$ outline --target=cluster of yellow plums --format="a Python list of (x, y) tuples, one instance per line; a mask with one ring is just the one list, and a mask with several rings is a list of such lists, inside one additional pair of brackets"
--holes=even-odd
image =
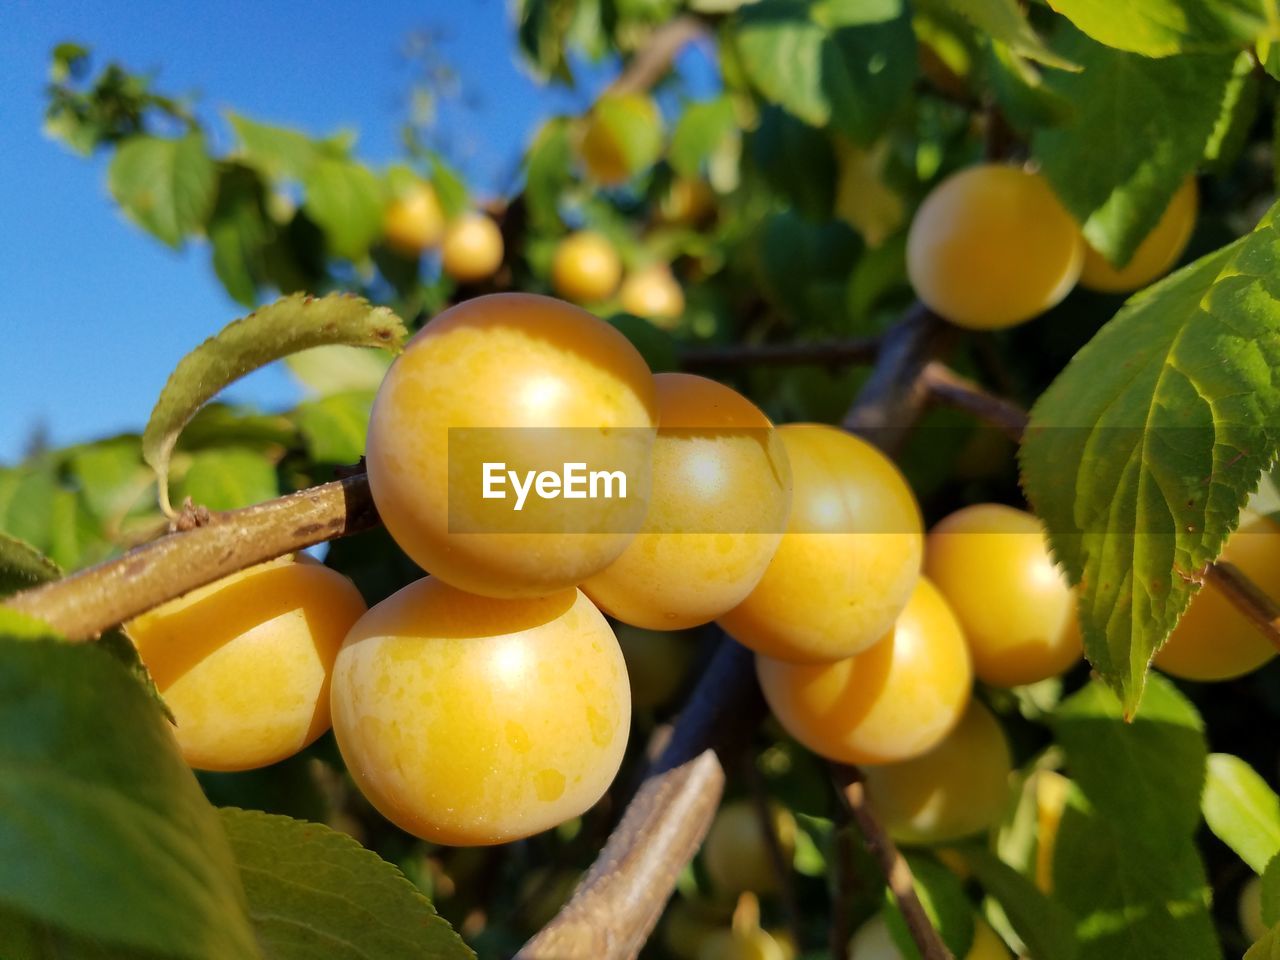
[(958, 325), (974, 329), (1000, 329), (1022, 323), (1058, 304), (1076, 284), (1098, 292), (1116, 293), (1137, 290), (1163, 275), (1176, 263), (1191, 237), (1198, 209), (1198, 190), (1194, 178), (1189, 178), (1177, 189), (1163, 215), (1126, 264), (1115, 267), (1085, 241), (1079, 228), (1041, 174), (1004, 164), (981, 164), (946, 177), (925, 199), (913, 218), (907, 240), (907, 273), (919, 299), (942, 317)]
[(483, 281), (496, 273), (504, 259), (504, 242), (500, 228), (493, 218), (481, 211), (468, 211), (452, 219), (447, 219), (434, 187), (430, 183), (418, 180), (413, 182), (392, 199), (384, 212), (383, 234), (388, 246), (404, 256), (416, 258), (428, 250), (439, 248), (443, 271), (458, 282), (471, 283)]

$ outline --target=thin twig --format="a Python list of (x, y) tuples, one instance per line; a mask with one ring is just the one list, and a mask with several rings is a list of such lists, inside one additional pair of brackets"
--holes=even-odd
[(868, 847), (880, 866), (890, 890), (904, 918), (913, 941), (924, 960), (955, 960), (929, 919), (916, 892), (913, 875), (908, 864), (870, 807), (862, 774), (856, 767), (832, 764), (831, 771), (839, 796), (848, 814), (857, 825)]
[(843, 422), (844, 428), (863, 436), (891, 454), (899, 450), (922, 411), (928, 395), (921, 377), (923, 370), (953, 339), (955, 330), (917, 302), (883, 338), (876, 365)]
[(939, 361), (933, 361), (926, 365), (922, 373), (922, 381), (931, 398), (936, 401), (972, 414), (978, 419), (1000, 429), (1015, 441), (1020, 441), (1028, 421), (1028, 414), (1016, 404), (990, 393), (976, 383), (961, 376)]
[(619, 824), (577, 890), (553, 921), (523, 947), (516, 957), (524, 960), (609, 957), (623, 960), (637, 956), (672, 893), (678, 874), (699, 848), (719, 804), (726, 778), (723, 757), (732, 754), (741, 738), (750, 735), (764, 714), (764, 705), (756, 684), (751, 653), (727, 638), (723, 640), (673, 730), (671, 740), (637, 792)]
[(693, 347), (682, 351), (679, 364), (685, 369), (708, 369), (745, 366), (784, 366), (799, 365), (836, 366), (868, 362), (875, 358), (881, 342), (881, 337), (865, 337), (851, 339), (794, 343), (745, 344), (738, 345)]
[(835, 861), (833, 865), (833, 886), (831, 897), (833, 911), (829, 934), (829, 951), (831, 960), (848, 960), (849, 944), (853, 932), (849, 924), (848, 905), (858, 877), (853, 865), (854, 841), (851, 828), (847, 825), (837, 826), (834, 837), (835, 847)]
[(1210, 587), (1218, 589), (1263, 635), (1276, 649), (1280, 651), (1280, 603), (1268, 595), (1232, 563), (1220, 560), (1206, 567), (1205, 580)]
[(242, 569), (312, 545), (368, 529), (379, 522), (364, 473), (235, 511), (212, 514), (208, 524), (164, 536), (116, 558), (6, 599), (5, 605), (44, 621), (69, 640), (85, 641), (168, 600)]
[(640, 92), (651, 89), (667, 72), (678, 54), (690, 43), (708, 35), (708, 28), (701, 20), (691, 15), (681, 15), (655, 29), (641, 48), (607, 89), (609, 94), (620, 94)]

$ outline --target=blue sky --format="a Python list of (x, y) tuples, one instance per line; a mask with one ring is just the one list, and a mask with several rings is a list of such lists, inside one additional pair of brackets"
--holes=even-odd
[[(404, 0), (366, 5), (302, 2), (184, 4), (151, 0), (121, 4), (35, 0), (9, 0), (0, 11), (0, 217), (0, 274), (7, 279), (0, 307), (0, 464), (16, 462), (34, 425), (41, 422), (57, 445), (141, 428), (168, 373), (185, 352), (241, 312), (216, 283), (202, 244), (175, 254), (124, 221), (106, 194), (104, 156), (87, 161), (41, 135), (43, 92), (50, 48), (71, 39), (93, 47), (96, 65), (111, 59), (156, 74), (159, 90), (197, 94), (200, 112), (226, 137), (218, 113), (223, 107), (319, 133), (345, 127), (359, 130), (359, 156), (374, 163), (395, 157), (413, 69), (402, 53), (404, 40), (415, 29), (439, 31), (442, 55), (459, 73), (463, 96), (445, 107), (440, 121), (463, 156), (468, 180), (481, 192), (505, 183), (537, 121), (551, 112), (580, 109), (606, 79), (606, 68), (586, 70), (579, 91), (539, 88), (516, 63), (514, 26), (505, 0)], [(269, 407), (286, 407), (298, 396), (283, 370), (268, 368), (234, 386), (229, 396)]]

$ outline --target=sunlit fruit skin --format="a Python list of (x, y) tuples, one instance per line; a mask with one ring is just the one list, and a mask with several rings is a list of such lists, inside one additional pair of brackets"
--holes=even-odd
[(284, 559), (246, 569), (173, 600), (129, 622), (125, 627), (176, 720), (174, 731), (185, 760), (195, 768), (214, 771), (241, 771), (282, 761), (310, 744), (330, 727), (329, 690), (332, 665), (346, 632), (366, 610), (362, 596), (348, 579), (321, 564)]
[(538, 599), (501, 601), (465, 594), (430, 576), (408, 586), (376, 606), (351, 629), (335, 663), (332, 693), (334, 733), (351, 775), (364, 795), (390, 821), (421, 839), (449, 845), (488, 845), (516, 840), (550, 828), (583, 812), (600, 799), (619, 768), (629, 733), (630, 696), (623, 656), (605, 619), (580, 591), (570, 590)]
[(445, 217), (434, 188), (429, 183), (419, 182), (393, 200), (384, 212), (383, 227), (384, 236), (388, 246), (405, 256), (416, 257), (440, 243), (445, 231)]
[(985, 706), (974, 700), (957, 726), (933, 749), (914, 759), (899, 763), (868, 767), (865, 772), (868, 794), (873, 806), (894, 839), (906, 844), (933, 844), (953, 841), (989, 830), (1004, 814), (1009, 798), (1009, 783), (1012, 766), (1010, 750), (999, 722)]
[(654, 630), (682, 629), (710, 621), (738, 605), (758, 583), (775, 552), (787, 521), (791, 492), (786, 450), (769, 420), (756, 406), (732, 389), (706, 378), (680, 372), (654, 376), (659, 430), (653, 448), (649, 505), (642, 530), (615, 561), (583, 584), (584, 591), (610, 615), (626, 623)]
[(619, 290), (619, 303), (624, 311), (649, 320), (656, 326), (665, 329), (674, 329), (685, 310), (685, 300), (682, 288), (666, 264), (654, 264), (627, 275)]
[(685, 177), (679, 177), (673, 181), (659, 204), (658, 215), (663, 222), (677, 224), (696, 224), (709, 217), (715, 208), (715, 194), (704, 180)]
[(450, 223), (444, 232), (441, 246), (442, 268), (447, 275), (460, 282), (477, 282), (492, 276), (502, 264), (504, 249), (502, 234), (497, 224), (491, 217), (479, 212), (472, 212), (463, 215)]
[(1034, 792), (1036, 806), (1037, 834), (1036, 854), (1034, 868), (1036, 885), (1044, 893), (1051, 894), (1054, 886), (1054, 856), (1059, 828), (1064, 814), (1071, 787), (1071, 780), (1056, 771), (1046, 769), (1036, 771), (1029, 786)]
[[(1210, 581), (1201, 587), (1166, 643), (1155, 655), (1154, 664), (1162, 671), (1184, 679), (1200, 681), (1216, 681), (1236, 678), (1256, 670), (1276, 656), (1276, 650), (1263, 635)], [(1247, 512), (1242, 515), (1239, 527), (1228, 539), (1220, 559), (1235, 565), (1270, 597), (1280, 596), (1280, 525), (1263, 516)]]
[(1129, 292), (1146, 286), (1169, 271), (1179, 259), (1191, 237), (1197, 217), (1199, 197), (1196, 179), (1191, 176), (1178, 188), (1157, 224), (1143, 240), (1125, 266), (1116, 268), (1086, 243), (1084, 261), (1079, 283), (1087, 289), (1107, 293)]
[[(703, 863), (716, 893), (725, 898), (733, 898), (746, 891), (761, 894), (776, 892), (780, 884), (777, 865), (770, 851), (759, 810), (753, 801), (739, 800), (726, 803), (717, 813), (702, 848)], [(783, 807), (770, 805), (771, 826), (784, 864), (790, 864), (795, 849), (796, 823), (790, 812)]]
[(768, 657), (800, 663), (831, 663), (862, 651), (885, 635), (907, 602), (920, 573), (923, 545), (922, 522), (918, 505), (904, 477), (892, 462), (871, 444), (844, 431), (824, 425), (800, 424), (777, 428), (792, 470), (792, 505), (786, 532), (759, 583), (740, 605), (719, 618), (719, 622), (738, 642)]
[[(591, 179), (605, 186), (617, 186), (626, 182), (635, 172), (629, 159), (626, 145), (598, 109), (588, 116), (579, 146), (580, 155), (584, 168)], [(645, 94), (610, 94), (609, 99), (611, 109), (629, 114), (649, 126), (658, 126), (662, 122), (656, 103)]]
[[(643, 500), (601, 499), (559, 501), (568, 517), (593, 521), (585, 526), (531, 530), (500, 526), (529, 515), (512, 513), (506, 501), (483, 500), (480, 483), (459, 485), (450, 501), (449, 434), (462, 428), (506, 428), (478, 434), (499, 444), (529, 436), (529, 443), (566, 445), (569, 456), (577, 455), (585, 432), (618, 449), (637, 475), (647, 468), (656, 420), (653, 379), (641, 356), (616, 329), (580, 309), (552, 298), (525, 294), (497, 294), (470, 299), (440, 314), (414, 337), (386, 375), (371, 413), (366, 463), (373, 496), (381, 518), (400, 547), (425, 570), (460, 589), (495, 597), (541, 596), (573, 586), (610, 564), (632, 540), (643, 514)], [(459, 532), (462, 516), (485, 518), (492, 523)], [(521, 433), (509, 428), (590, 428)], [(477, 433), (455, 432), (455, 454), (461, 438)]]
[(1074, 594), (1062, 570), (1053, 562), (1041, 522), (1030, 513), (1000, 504), (981, 504), (962, 508), (937, 523), (926, 537), (924, 571), (945, 597), (961, 624), (972, 650), (975, 674), (986, 683), (1007, 688), (1032, 683), (1061, 674), (1079, 661), (1082, 654)]
[(940, 593), (926, 579), (921, 577), (894, 627), (882, 640), (855, 656), (830, 664), (794, 664), (757, 655), (757, 674), (771, 710), (786, 732), (818, 755), (841, 763), (860, 764), (896, 763), (918, 757), (935, 747), (955, 727), (968, 706), (972, 676), (969, 655), (960, 627)]
[(559, 242), (553, 255), (551, 271), (552, 287), (558, 295), (576, 303), (595, 303), (609, 298), (615, 293), (622, 275), (622, 264), (616, 248), (604, 235), (586, 230), (573, 233)]
[(1085, 255), (1079, 228), (1041, 176), (1010, 166), (983, 164), (954, 173), (934, 188), (918, 209), (907, 234), (907, 265), (909, 278), (919, 298), (931, 309), (954, 324), (973, 329), (999, 329), (1022, 323), (1060, 302), (1077, 282)]

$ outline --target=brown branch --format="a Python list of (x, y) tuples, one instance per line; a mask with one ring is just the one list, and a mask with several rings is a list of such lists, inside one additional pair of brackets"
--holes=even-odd
[(917, 302), (883, 338), (876, 366), (842, 423), (845, 428), (870, 440), (889, 453), (898, 451), (922, 410), (929, 395), (921, 378), (925, 367), (953, 341), (954, 329)]
[(833, 887), (831, 897), (833, 913), (829, 933), (829, 946), (830, 960), (848, 960), (850, 938), (853, 932), (849, 922), (848, 907), (857, 879), (853, 861), (854, 851), (851, 829), (846, 825), (835, 831), (835, 860), (832, 865), (833, 877)]
[(692, 347), (682, 351), (679, 364), (686, 369), (707, 369), (744, 366), (785, 366), (796, 365), (835, 366), (868, 362), (876, 357), (881, 341), (881, 337), (864, 337), (844, 340)]
[(1205, 576), (1206, 583), (1220, 592), (1257, 628), (1276, 649), (1280, 651), (1280, 603), (1268, 595), (1232, 563), (1220, 560), (1206, 567)]
[(913, 875), (908, 864), (870, 807), (862, 774), (856, 767), (831, 764), (830, 769), (839, 796), (849, 816), (857, 825), (868, 847), (880, 866), (890, 890), (904, 918), (913, 941), (924, 960), (955, 960), (929, 919), (917, 894)]
[(663, 910), (681, 870), (699, 848), (719, 804), (725, 781), (724, 757), (733, 753), (738, 739), (750, 735), (763, 715), (763, 701), (754, 680), (753, 655), (727, 637), (722, 641), (675, 726), (669, 744), (649, 772), (618, 825), (577, 890), (553, 921), (524, 946), (516, 958), (556, 960), (571, 958), (635, 958), (643, 946)]
[(641, 92), (651, 89), (668, 71), (676, 57), (686, 45), (708, 35), (708, 29), (702, 21), (692, 15), (682, 15), (656, 28), (606, 91), (610, 94), (623, 94)]
[(206, 525), (160, 538), (113, 559), (6, 599), (5, 605), (47, 622), (69, 640), (87, 640), (164, 602), (244, 568), (302, 548), (373, 527), (379, 522), (365, 474), (359, 474), (240, 510), (214, 514)]
[(1020, 441), (1028, 421), (1028, 413), (1015, 403), (990, 393), (976, 383), (961, 376), (939, 361), (933, 361), (926, 365), (922, 373), (922, 382), (930, 397), (936, 401), (971, 414), (980, 420), (1000, 429), (1015, 441)]

